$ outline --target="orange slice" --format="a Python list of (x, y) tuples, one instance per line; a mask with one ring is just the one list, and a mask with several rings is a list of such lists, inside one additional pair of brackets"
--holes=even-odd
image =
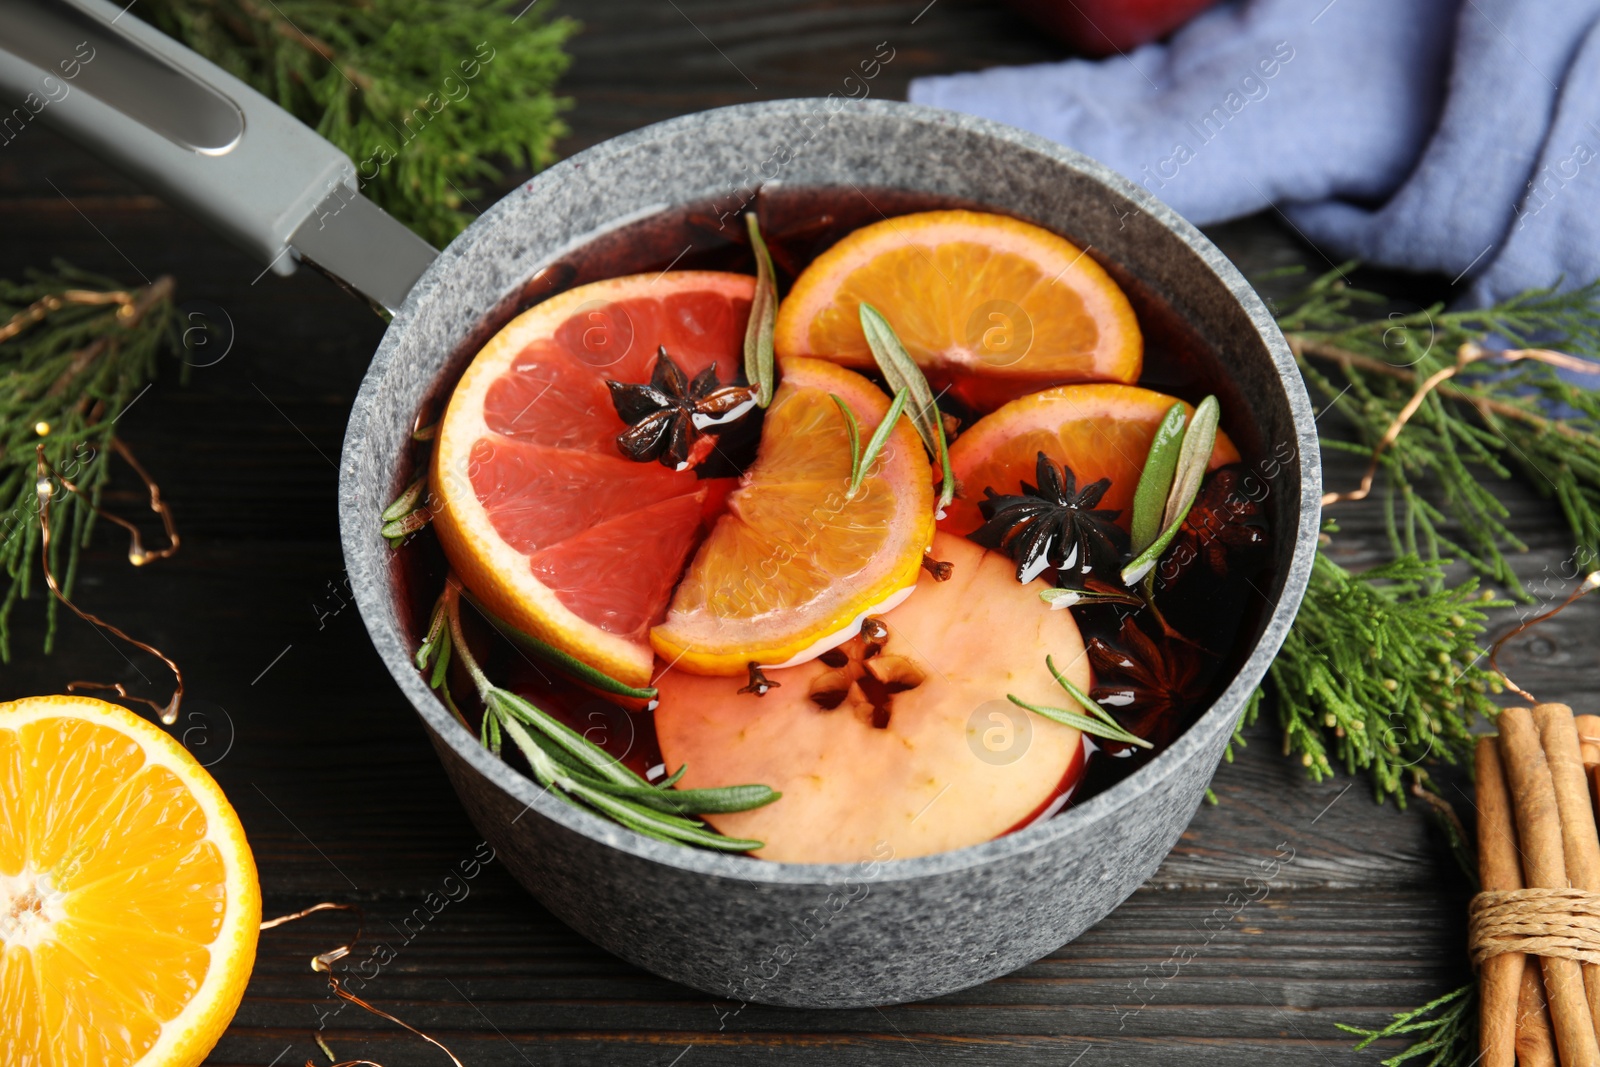
[(656, 652), (678, 670), (704, 674), (744, 674), (749, 663), (779, 665), (803, 661), (851, 638), (867, 613), (885, 610), (911, 593), (933, 531), (932, 477), (924, 449), (908, 418), (899, 419), (882, 454), (853, 498), (848, 494), (852, 463), (845, 419), (830, 393), (844, 400), (859, 421), (863, 449), (889, 408), (890, 400), (864, 377), (829, 363), (803, 358), (782, 361), (780, 385), (766, 414), (757, 455), (678, 587), (666, 619), (650, 633)]
[[(1118, 521), (1125, 529), (1130, 522), (1133, 497), (1157, 427), (1176, 399), (1141, 387), (1111, 384), (1064, 385), (1012, 401), (973, 424), (950, 446), (950, 462), (960, 488), (939, 528), (964, 535), (983, 525), (977, 504), (984, 499), (985, 486), (1003, 495), (1019, 494), (1022, 482), (1034, 483), (1038, 452), (1071, 469), (1080, 487), (1106, 477), (1112, 481), (1098, 508), (1122, 511)], [(1218, 431), (1209, 469), (1240, 461), (1238, 451), (1225, 433)]]
[(483, 347), (458, 383), (438, 432), (431, 479), (436, 529), (445, 553), (463, 582), (493, 612), (513, 625), (632, 686), (647, 685), (653, 663), (647, 631), (661, 619), (676, 580), (702, 534), (710, 484), (693, 473), (625, 459), (614, 440), (624, 428), (604, 382), (648, 382), (661, 345), (690, 378), (715, 362), (722, 382), (731, 381), (741, 366), (744, 331), (754, 290), (753, 277), (715, 272), (686, 271), (618, 278), (576, 288), (552, 298), (519, 315)]
[(1017, 396), (1065, 381), (1136, 381), (1142, 368), (1142, 337), (1133, 309), (1118, 286), (1097, 263), (1074, 244), (1042, 228), (1009, 217), (970, 211), (935, 211), (887, 219), (853, 232), (811, 263), (783, 301), (776, 321), (775, 346), (779, 356), (815, 356), (862, 369), (874, 365), (859, 322), (859, 304), (867, 301), (885, 315), (936, 391), (946, 388), (977, 410), (988, 411)]
[(755, 855), (777, 861), (815, 863), (915, 857), (993, 839), (1043, 813), (1082, 776), (1083, 752), (1080, 733), (1008, 702), (1007, 693), (1040, 705), (1073, 706), (1045, 668), (1048, 654), (1079, 688), (1089, 689), (1091, 670), (1071, 611), (1051, 611), (1037, 596), (1046, 583), (1018, 584), (1013, 563), (962, 538), (940, 533), (932, 550), (954, 566), (949, 581), (937, 582), (924, 572), (916, 595), (882, 617), (889, 634), (880, 652), (868, 658), (851, 642), (824, 660), (767, 673), (779, 685), (760, 697), (739, 691), (739, 679), (697, 677), (671, 669), (660, 678), (655, 723), (663, 757), (669, 767), (688, 766), (681, 788), (700, 788), (762, 781), (782, 793), (780, 800), (753, 811), (705, 816), (721, 833), (766, 842)]
[(0, 1062), (10, 1067), (193, 1067), (205, 1058), (238, 1008), (254, 961), (261, 905), (255, 866), (239, 820), (220, 789), (193, 757), (164, 732), (121, 707), (85, 697), (55, 696), (0, 703), (0, 1020)]

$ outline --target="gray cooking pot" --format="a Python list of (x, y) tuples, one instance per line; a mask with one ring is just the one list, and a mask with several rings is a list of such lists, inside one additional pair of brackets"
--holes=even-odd
[[(499, 202), (431, 262), (352, 191), (348, 159), (324, 168), (344, 185), (331, 197), (303, 175), (297, 208), (244, 221), (212, 178), (179, 172), (193, 161), (151, 162), (165, 148), (124, 129), (129, 120), (92, 111), (57, 116), (67, 128), (267, 257), (315, 259), (396, 312), (355, 401), (342, 454), (339, 508), (348, 576), (375, 647), (420, 717), (469, 815), (515, 877), (551, 911), (595, 943), (642, 967), (731, 1001), (814, 1007), (882, 1006), (966, 988), (1031, 962), (1081, 933), (1125, 899), (1159, 864), (1193, 815), (1242, 709), (1282, 642), (1304, 592), (1319, 526), (1320, 473), (1312, 412), (1291, 355), (1262, 301), (1208, 239), (1146, 192), (1080, 154), (997, 123), (901, 103), (800, 100), (727, 107), (650, 126), (594, 147), (547, 170)], [(938, 855), (835, 865), (782, 864), (668, 845), (566, 805), (481, 747), (430, 691), (409, 660), (413, 647), (376, 517), (394, 495), (413, 420), (448, 368), (513, 308), (538, 271), (600, 234), (674, 206), (714, 202), (736, 211), (750, 187), (772, 181), (794, 186), (906, 190), (984, 204), (1034, 221), (1084, 244), (1127, 290), (1151, 339), (1204, 361), (1221, 394), (1227, 427), (1254, 471), (1274, 533), (1272, 565), (1259, 609), (1241, 635), (1230, 684), (1199, 720), (1147, 766), (1055, 818), (995, 841)], [(282, 154), (250, 142), (250, 129), (266, 129), (266, 141), (291, 135), (302, 157), (315, 156), (303, 126), (285, 133), (284, 116), (236, 81), (127, 17), (116, 28), (150, 55), (217, 90), (252, 120), (239, 125), (238, 146), (254, 152), (253, 181)], [(226, 161), (234, 133), (221, 111), (199, 109), (180, 133)], [(14, 57), (0, 51), (0, 82), (18, 83)], [(113, 8), (82, 0), (105, 28)], [(388, 241), (388, 253), (362, 252), (359, 241)]]

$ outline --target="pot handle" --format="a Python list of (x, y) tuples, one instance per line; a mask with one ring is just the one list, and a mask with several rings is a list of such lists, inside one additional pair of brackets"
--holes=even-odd
[(391, 313), (395, 310), (438, 252), (359, 193), (355, 166), (344, 153), (261, 94), (176, 41), (105, 0), (0, 0), (0, 86), (16, 105), (0, 108), (0, 147), (21, 136), (35, 119), (44, 120), (238, 245), (279, 275), (291, 274), (300, 260), (334, 275)]

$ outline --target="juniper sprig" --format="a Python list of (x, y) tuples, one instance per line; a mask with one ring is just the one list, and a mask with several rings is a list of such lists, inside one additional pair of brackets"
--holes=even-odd
[(568, 131), (559, 116), (570, 104), (552, 92), (570, 60), (561, 48), (579, 27), (572, 19), (550, 17), (551, 0), (512, 4), (475, 0), (151, 0), (141, 6), (142, 16), (270, 98), (352, 156), (365, 194), (440, 247), (464, 228), (480, 182), (499, 180), (501, 161), (515, 168), (539, 169), (555, 161), (555, 142)]
[[(28, 595), (35, 575), (40, 536), (37, 447), (42, 444), (48, 464), (77, 485), (83, 495), (54, 488), (49, 566), (70, 597), (81, 552), (93, 529), (96, 507), (109, 475), (108, 456), (116, 421), (155, 376), (160, 355), (180, 349), (181, 337), (170, 277), (141, 288), (125, 288), (116, 282), (59, 264), (53, 273), (34, 272), (22, 282), (0, 279), (0, 509), (0, 566), (8, 585), (0, 606), (0, 660), (10, 661), (9, 620), (17, 602)], [(48, 599), (44, 651), (50, 652), (55, 631), (57, 602)]]
[[(1389, 536), (1396, 556), (1412, 552), (1430, 560), (1458, 558), (1520, 599), (1529, 599), (1505, 554), (1527, 548), (1507, 524), (1508, 513), (1488, 484), (1518, 476), (1558, 503), (1581, 558), (1600, 559), (1600, 373), (1579, 384), (1541, 362), (1480, 360), (1434, 388), (1381, 458)], [(1323, 439), (1323, 449), (1370, 456), (1422, 382), (1456, 364), (1461, 346), (1501, 342), (1512, 348), (1555, 348), (1574, 356), (1600, 360), (1600, 281), (1568, 292), (1535, 288), (1487, 308), (1448, 312), (1441, 303), (1411, 314), (1362, 319), (1360, 311), (1385, 304), (1387, 297), (1350, 287), (1343, 278), (1349, 263), (1278, 304), (1278, 318), (1310, 387), (1347, 420), (1356, 440)], [(1439, 504), (1424, 493), (1425, 487), (1435, 489)]]

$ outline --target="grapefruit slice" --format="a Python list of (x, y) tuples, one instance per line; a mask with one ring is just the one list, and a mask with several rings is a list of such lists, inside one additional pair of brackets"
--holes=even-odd
[(1133, 382), (1142, 367), (1143, 340), (1133, 309), (1118, 286), (1083, 249), (1045, 229), (1005, 216), (960, 210), (926, 212), (888, 219), (856, 230), (810, 263), (781, 305), (774, 330), (778, 356), (815, 356), (862, 369), (874, 366), (859, 320), (859, 305), (866, 301), (883, 313), (936, 391), (946, 387), (972, 407), (986, 412), (1017, 396), (1059, 383), (1091, 380)]
[(0, 1020), (0, 1062), (10, 1067), (60, 1067), (85, 1063), (112, 1067), (193, 1067), (203, 1060), (229, 1023), (243, 995), (255, 956), (261, 905), (255, 866), (239, 820), (218, 786), (190, 754), (164, 732), (123, 708), (86, 697), (54, 696), (0, 703)]
[(923, 447), (908, 418), (898, 419), (886, 446), (853, 497), (849, 492), (852, 463), (846, 420), (834, 398), (844, 400), (859, 421), (861, 440), (868, 440), (889, 409), (890, 399), (864, 377), (827, 362), (801, 358), (782, 361), (781, 380), (765, 418), (757, 455), (684, 576), (664, 621), (650, 632), (655, 651), (678, 671), (743, 676), (749, 664), (788, 665), (813, 657), (851, 637), (867, 614), (888, 609), (914, 589), (923, 554), (933, 535), (932, 475)]
[(1059, 707), (1066, 698), (1045, 667), (1047, 653), (1086, 692), (1092, 675), (1071, 611), (1052, 611), (1038, 599), (1044, 583), (1018, 584), (1011, 561), (960, 538), (939, 534), (932, 551), (955, 567), (945, 583), (922, 574), (915, 596), (881, 617), (889, 632), (880, 652), (869, 657), (859, 640), (832, 651), (826, 659), (767, 674), (778, 686), (760, 697), (739, 691), (740, 681), (669, 670), (658, 680), (657, 734), (667, 767), (688, 766), (681, 788), (702, 788), (756, 781), (782, 793), (780, 800), (753, 811), (705, 816), (721, 833), (766, 842), (755, 856), (784, 862), (821, 863), (919, 856), (980, 843), (1023, 824), (1076, 784), (1084, 763), (1080, 733), (1014, 705), (1006, 696)]
[(650, 627), (661, 619), (674, 585), (703, 531), (708, 500), (721, 496), (689, 471), (627, 460), (618, 449), (615, 437), (627, 427), (616, 413), (605, 381), (648, 382), (661, 346), (690, 378), (716, 363), (721, 380), (729, 382), (738, 370), (755, 279), (728, 273), (686, 271), (618, 278), (583, 286), (551, 298), (517, 317), (483, 347), (456, 386), (438, 432), (432, 472), (436, 529), (447, 557), (467, 588), (505, 621), (632, 686), (647, 685), (651, 671)]
[[(1097, 508), (1121, 511), (1118, 521), (1125, 530), (1131, 521), (1132, 501), (1156, 428), (1177, 399), (1145, 388), (1114, 384), (1088, 384), (1057, 387), (1014, 400), (974, 423), (950, 447), (950, 462), (959, 486), (957, 497), (947, 509), (940, 529), (964, 535), (983, 525), (978, 505), (987, 487), (1002, 495), (1019, 494), (1023, 481), (1034, 482), (1038, 452), (1071, 469), (1081, 487), (1107, 477), (1112, 482)], [(1238, 451), (1225, 433), (1218, 431), (1209, 469), (1240, 461)]]

